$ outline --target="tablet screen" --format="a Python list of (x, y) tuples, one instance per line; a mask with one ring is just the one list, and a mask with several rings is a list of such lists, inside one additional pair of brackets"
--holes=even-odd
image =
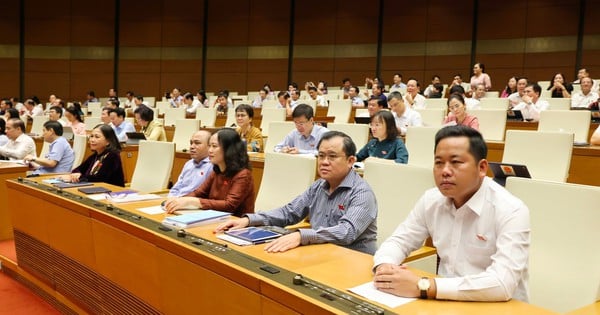
[(228, 231), (224, 232), (229, 235), (243, 239), (253, 243), (256, 242), (272, 239), (279, 237), (281, 234), (271, 231), (255, 227), (250, 227), (242, 229)]

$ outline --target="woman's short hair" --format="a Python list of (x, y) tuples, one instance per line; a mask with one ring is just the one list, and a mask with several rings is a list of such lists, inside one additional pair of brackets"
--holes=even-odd
[[(228, 128), (220, 129), (216, 134), (217, 140), (223, 153), (226, 169), (224, 173), (225, 177), (232, 177), (243, 169), (250, 169), (249, 158), (247, 152), (247, 147), (242, 140), (238, 133), (234, 129)], [(221, 172), (218, 166), (215, 164), (214, 169), (217, 173)]]
[(75, 117), (77, 121), (82, 122), (83, 122), (83, 119), (81, 115), (80, 110), (76, 109), (78, 108), (74, 106), (70, 106), (65, 109), (66, 111), (67, 112), (71, 114)]
[(252, 106), (251, 106), (247, 104), (241, 104), (236, 107), (235, 112), (246, 112), (249, 117), (249, 118), (253, 118), (254, 114), (254, 110), (253, 110)]
[(139, 105), (134, 112), (134, 114), (139, 114), (140, 118), (141, 119), (147, 122), (149, 122), (153, 121), (154, 117), (154, 111), (150, 108), (149, 107), (144, 105)]
[(386, 110), (382, 110), (375, 113), (371, 120), (371, 122), (377, 121), (384, 122), (386, 126), (386, 139), (384, 140), (392, 140), (396, 139), (398, 135), (398, 131), (396, 127), (395, 119), (392, 113)]
[(115, 133), (113, 128), (108, 124), (99, 124), (94, 127), (94, 129), (98, 129), (103, 135), (107, 141), (108, 143), (108, 147), (107, 145), (106, 150), (113, 152), (117, 152), (121, 151), (121, 145)]

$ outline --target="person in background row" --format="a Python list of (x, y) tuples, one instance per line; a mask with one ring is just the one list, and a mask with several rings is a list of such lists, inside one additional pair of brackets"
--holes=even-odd
[(124, 186), (125, 180), (120, 156), (121, 146), (114, 132), (113, 128), (106, 124), (98, 124), (91, 132), (89, 139), (90, 150), (94, 153), (87, 158), (68, 175), (64, 175), (60, 177), (63, 181), (70, 182), (103, 182), (118, 186)]
[(236, 120), (237, 126), (236, 131), (242, 139), (246, 144), (248, 152), (263, 152), (263, 137), (260, 129), (252, 125), (252, 120), (254, 116), (254, 109), (250, 106), (246, 104), (240, 104), (235, 110)]
[(311, 154), (315, 155), (317, 152), (317, 145), (322, 135), (328, 131), (327, 128), (314, 124), (313, 109), (311, 106), (304, 104), (299, 104), (293, 111), (292, 116), (296, 129), (290, 132), (280, 143), (275, 146), (275, 152), (279, 152), (293, 154)]
[(37, 158), (33, 155), (28, 155), (23, 158), (25, 162), (30, 164), (30, 168), (33, 169), (33, 174), (62, 173), (70, 173), (74, 162), (74, 153), (68, 141), (63, 136), (63, 128), (61, 124), (56, 121), (45, 121), (44, 126), (43, 137), (44, 141), (50, 144), (48, 153), (43, 157)]
[[(433, 176), (437, 187), (427, 190), (416, 204), (408, 216), (382, 244), (373, 257), (374, 285), (378, 290), (403, 297), (419, 297), (426, 299), (481, 301), (506, 301), (512, 298), (528, 302), (528, 262), (530, 242), (530, 229), (529, 210), (525, 204), (487, 176), (488, 167), (486, 143), (480, 133), (466, 126), (453, 126), (440, 129), (435, 138)], [(439, 277), (432, 278), (420, 277), (400, 263), (414, 250), (419, 249), (430, 236), (439, 256)]]
[(79, 110), (78, 110), (76, 106), (70, 106), (66, 108), (65, 116), (67, 120), (66, 126), (68, 126), (72, 128), (74, 134), (82, 135), (86, 135), (86, 128)]
[(377, 227), (377, 204), (374, 193), (368, 184), (352, 169), (356, 159), (356, 146), (348, 135), (338, 131), (329, 131), (323, 135), (318, 144), (317, 168), (320, 178), (313, 183), (306, 191), (287, 204), (279, 208), (254, 214), (246, 214), (242, 218), (228, 221), (220, 225), (215, 229), (216, 233), (222, 232), (228, 229), (237, 229), (249, 226), (272, 225), (282, 227), (298, 223), (308, 217), (311, 224), (311, 228), (302, 228), (292, 233), (283, 236), (265, 246), (265, 252), (284, 252), (302, 245), (332, 243), (369, 254), (373, 253), (376, 249)]
[(124, 108), (131, 108), (135, 107), (135, 103), (134, 98), (135, 95), (133, 91), (127, 91), (126, 94), (126, 99), (124, 103)]
[(197, 100), (201, 103), (203, 107), (208, 108), (209, 106), (209, 101), (205, 91), (203, 90), (199, 90), (196, 94), (196, 96)]
[(590, 108), (596, 104), (596, 106), (599, 98), (598, 93), (592, 91), (593, 81), (590, 77), (583, 77), (580, 84), (581, 86), (581, 91), (574, 93), (571, 98), (571, 108)]
[(5, 121), (9, 121), (8, 120), (13, 118), (20, 119), (20, 116), (18, 110), (14, 108), (8, 108), (5, 112), (4, 116), (3, 116)]
[(407, 90), (404, 96), (404, 103), (413, 109), (424, 109), (426, 106), (426, 99), (423, 95), (419, 94), (419, 84), (417, 80), (413, 78), (409, 78), (407, 85)]
[(86, 107), (88, 106), (88, 103), (94, 102), (98, 102), (98, 99), (97, 99), (94, 91), (91, 90), (87, 92), (86, 99), (83, 103), (83, 106)]
[(4, 119), (0, 119), (0, 147), (4, 146), (7, 142), (8, 144), (9, 139), (6, 135), (6, 122)]
[(373, 137), (356, 155), (356, 159), (360, 162), (370, 157), (372, 157), (393, 160), (397, 163), (401, 163), (406, 164), (408, 161), (408, 152), (402, 139), (398, 138), (398, 132), (393, 115), (388, 111), (379, 111), (372, 117), (370, 126)]
[(418, 111), (416, 111), (405, 105), (402, 94), (398, 91), (394, 91), (388, 95), (388, 104), (390, 108), (395, 121), (395, 125), (398, 131), (398, 135), (406, 135), (407, 128), (410, 126), (417, 126), (415, 127), (423, 126), (421, 115)]
[(202, 104), (198, 99), (194, 99), (194, 96), (190, 93), (189, 92), (184, 94), (183, 99), (183, 104), (185, 105), (187, 114), (195, 114), (197, 109), (201, 107), (203, 105)]
[(262, 106), (263, 101), (267, 100), (267, 99), (269, 92), (267, 89), (263, 88), (260, 91), (259, 89), (259, 94), (255, 99), (252, 104), (252, 107), (257, 108), (261, 108)]
[(359, 88), (356, 86), (351, 86), (348, 93), (348, 97), (351, 101), (353, 107), (360, 107), (364, 108), (365, 103), (363, 99), (359, 96), (360, 94)]
[(386, 108), (387, 108), (387, 101), (384, 100), (373, 95), (368, 101), (367, 104), (367, 109), (370, 117), (372, 117), (378, 112)]
[(573, 86), (565, 80), (563, 73), (556, 73), (551, 80), (547, 90), (551, 91), (551, 98), (570, 98), (573, 90)]
[(154, 111), (150, 108), (146, 106), (140, 106), (134, 111), (134, 115), (138, 125), (142, 126), (141, 132), (145, 134), (146, 140), (159, 141), (167, 141), (166, 134), (165, 130), (162, 123), (157, 120), (154, 120)]
[(165, 204), (165, 208), (168, 213), (187, 208), (210, 209), (229, 212), (236, 216), (254, 212), (254, 204), (255, 200), (253, 179), (250, 167), (249, 160), (245, 145), (234, 129), (225, 128), (220, 130), (211, 136), (209, 142), (208, 154), (211, 162), (214, 166), (213, 171), (201, 185), (192, 192), (182, 197), (174, 198), (168, 198)]
[(447, 102), (448, 108), (450, 112), (446, 117), (443, 124), (447, 126), (458, 125), (462, 125), (470, 127), (479, 130), (479, 123), (477, 117), (468, 114), (464, 99), (462, 95), (458, 94), (451, 94)]
[(519, 77), (521, 78), (517, 78), (517, 92), (514, 93), (508, 96), (509, 102), (509, 107), (511, 108), (522, 102), (522, 96), (523, 98), (525, 88), (528, 84), (528, 79), (525, 77)]
[(0, 156), (1, 156), (10, 160), (21, 160), (26, 156), (30, 155), (34, 157), (36, 156), (36, 147), (35, 143), (31, 137), (25, 134), (25, 123), (19, 118), (11, 118), (6, 121), (6, 127), (5, 131), (9, 141), (4, 146), (0, 147)]
[(208, 156), (208, 146), (211, 133), (205, 130), (198, 130), (191, 136), (189, 151), (191, 159), (185, 163), (176, 183), (170, 190), (168, 196), (171, 197), (178, 197), (186, 195), (192, 192), (202, 184), (208, 177), (212, 173), (213, 167)]
[(502, 98), (507, 98), (512, 94), (516, 92), (517, 92), (517, 78), (513, 76), (514, 77), (509, 78), (509, 79), (505, 88), (502, 92), (500, 96)]
[(61, 120), (63, 113), (63, 109), (59, 106), (51, 106), (48, 112), (48, 116), (50, 121), (56, 121), (60, 123), (62, 127), (63, 126), (64, 126), (68, 123), (62, 119)]
[[(427, 86), (423, 94), (426, 98), (432, 98), (432, 95), (435, 83), (436, 84), (440, 84), (441, 82), (441, 78), (437, 75), (433, 75), (431, 80), (431, 84)], [(440, 93), (441, 96), (441, 91), (439, 91)]]
[(524, 91), (524, 94), (522, 98), (522, 102), (513, 107), (513, 110), (520, 110), (522, 113), (524, 119), (528, 121), (539, 121), (540, 117), (540, 112), (548, 109), (550, 104), (546, 101), (541, 99), (540, 100), (541, 88), (537, 83), (528, 84)]
[(478, 84), (484, 84), (486, 92), (487, 91), (491, 90), (492, 85), (490, 76), (486, 73), (485, 72), (485, 68), (484, 64), (480, 63), (475, 63), (473, 67), (473, 75), (471, 78), (470, 82), (471, 86), (471, 90), (475, 90)]
[(125, 119), (126, 115), (124, 108), (117, 108), (109, 111), (109, 116), (111, 121), (110, 125), (112, 126), (119, 141), (120, 142), (127, 142), (127, 133), (131, 133), (136, 132), (135, 128), (132, 123)]
[(395, 73), (393, 77), (393, 82), (394, 84), (390, 87), (390, 91), (398, 90), (402, 89), (406, 89), (407, 85), (402, 82), (402, 74), (400, 73)]

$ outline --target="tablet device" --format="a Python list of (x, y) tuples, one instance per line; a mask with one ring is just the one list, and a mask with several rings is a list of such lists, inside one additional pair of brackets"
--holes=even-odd
[(244, 240), (253, 244), (258, 244), (266, 242), (272, 240), (281, 236), (283, 234), (273, 231), (258, 227), (247, 227), (247, 228), (235, 230), (226, 231), (225, 234), (230, 236)]
[(493, 180), (499, 184), (505, 187), (506, 179), (507, 177), (514, 176), (518, 177), (531, 178), (531, 176), (526, 166), (526, 165), (506, 163), (489, 162), (489, 166), (494, 176)]
[(144, 133), (138, 132), (127, 132), (126, 135), (127, 135), (127, 139), (126, 144), (135, 145), (139, 144), (139, 141), (142, 140), (146, 140)]
[(509, 109), (507, 112), (507, 119), (510, 120), (514, 120), (523, 121), (523, 116), (521, 111), (519, 110), (513, 110)]
[(365, 117), (358, 116), (354, 118), (356, 124), (370, 124), (372, 118), (367, 116)]
[(111, 190), (103, 187), (97, 186), (92, 187), (78, 188), (78, 192), (79, 191), (86, 194), (92, 194), (107, 193), (111, 192)]
[(60, 182), (62, 183), (57, 183), (53, 184), (55, 187), (63, 189), (65, 188), (69, 188), (87, 186), (92, 186), (93, 184), (94, 183), (86, 182), (80, 182), (74, 183), (64, 182)]

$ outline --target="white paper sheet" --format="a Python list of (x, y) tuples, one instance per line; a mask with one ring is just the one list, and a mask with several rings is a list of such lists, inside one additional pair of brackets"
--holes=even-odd
[(137, 208), (137, 210), (150, 215), (153, 215), (165, 213), (165, 212), (160, 205), (155, 206), (145, 207), (141, 208)]
[(408, 298), (400, 297), (377, 290), (374, 286), (372, 281), (349, 289), (347, 290), (371, 300), (387, 306), (391, 308), (395, 308), (399, 306), (416, 300), (415, 298)]

